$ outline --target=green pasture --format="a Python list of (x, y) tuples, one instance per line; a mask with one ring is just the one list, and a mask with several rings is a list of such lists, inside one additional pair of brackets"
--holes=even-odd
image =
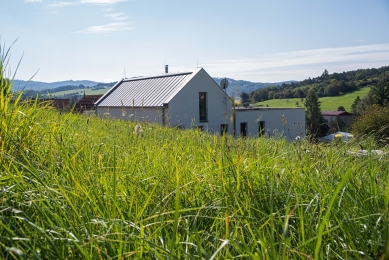
[[(337, 110), (338, 106), (343, 105), (347, 111), (351, 111), (351, 106), (358, 95), (362, 98), (367, 95), (371, 88), (362, 88), (360, 90), (340, 96), (334, 97), (323, 97), (319, 99), (321, 103), (321, 110)], [(255, 106), (259, 106), (280, 107), (304, 107), (303, 102), (300, 98), (292, 98), (288, 99), (274, 99), (261, 102), (255, 103)], [(296, 105), (296, 102), (299, 102), (299, 106)]]

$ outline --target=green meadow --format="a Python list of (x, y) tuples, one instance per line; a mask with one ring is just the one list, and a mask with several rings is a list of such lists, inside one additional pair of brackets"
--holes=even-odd
[[(321, 110), (336, 110), (341, 105), (345, 107), (347, 111), (351, 111), (351, 106), (358, 95), (361, 99), (368, 94), (371, 88), (366, 87), (354, 92), (345, 94), (345, 95), (334, 97), (322, 97), (319, 99), (321, 103)], [(257, 106), (261, 106), (278, 107), (304, 107), (304, 102), (299, 98), (292, 98), (288, 99), (274, 99), (256, 103), (253, 105)], [(299, 102), (298, 106), (296, 104), (296, 102)]]
[(208, 134), (191, 129), (183, 130), (146, 123), (91, 117), (68, 113), (60, 113), (41, 104), (23, 103), (17, 99), (11, 102), (7, 94), (1, 91), (0, 174), (0, 258), (7, 259), (227, 259), (235, 258), (246, 259), (385, 259), (388, 255), (389, 159), (368, 153), (366, 157), (354, 157), (347, 152), (359, 150), (359, 143), (368, 149), (378, 148), (369, 141), (342, 144), (321, 145), (308, 142), (287, 142), (281, 135), (273, 138), (238, 138)]
[(389, 255), (388, 211), (389, 201), (389, 161), (386, 155), (378, 156), (370, 152), (360, 158), (348, 152), (358, 150), (361, 144), (366, 150), (381, 148), (369, 139), (346, 143), (318, 144), (305, 141), (287, 142), (282, 133), (272, 138), (236, 138), (228, 135), (222, 136), (190, 129), (180, 129), (142, 122), (135, 122), (58, 112), (42, 102), (20, 101), (21, 93), (16, 96), (11, 92), (12, 80), (5, 76), (8, 52), (2, 54), (0, 50), (0, 259), (255, 259), (386, 259)]

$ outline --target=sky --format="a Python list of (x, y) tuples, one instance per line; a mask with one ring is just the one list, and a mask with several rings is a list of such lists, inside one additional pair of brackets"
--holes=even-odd
[(202, 66), (212, 77), (225, 77), (256, 82), (277, 82), (291, 80), (299, 80), (320, 76), (326, 68), (330, 73), (389, 66), (389, 0), (239, 0), (19, 0), (0, 0), (0, 40), (3, 51), (12, 45), (9, 66), (10, 73), (15, 71), (20, 60), (15, 78), (26, 80), (32, 78), (36, 81), (51, 82), (67, 80), (91, 80), (101, 82), (113, 82), (125, 77), (157, 75), (164, 73), (164, 64), (169, 65), (169, 72), (189, 71)]

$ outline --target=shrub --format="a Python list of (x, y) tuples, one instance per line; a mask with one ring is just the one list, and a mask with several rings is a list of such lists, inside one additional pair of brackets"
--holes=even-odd
[(389, 143), (389, 108), (380, 106), (375, 104), (368, 107), (365, 111), (354, 123), (352, 127), (352, 131), (354, 135), (361, 137), (362, 136), (371, 136), (378, 141), (385, 143)]

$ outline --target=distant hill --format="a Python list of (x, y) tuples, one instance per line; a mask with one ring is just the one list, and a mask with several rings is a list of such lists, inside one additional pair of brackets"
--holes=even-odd
[(83, 85), (87, 87), (95, 86), (100, 83), (98, 82), (87, 80), (77, 80), (73, 81), (73, 80), (54, 82), (50, 83), (37, 81), (14, 80), (13, 86), (12, 89), (14, 91), (18, 91), (23, 89), (28, 90), (40, 91), (50, 89), (56, 88), (64, 86), (76, 86)]
[[(237, 80), (229, 78), (226, 79), (229, 81), (229, 85), (227, 89), (227, 94), (232, 97), (234, 96), (238, 96), (243, 92), (249, 93), (261, 88), (264, 88), (272, 86), (280, 86), (283, 84), (289, 84), (292, 82), (297, 82), (295, 81), (289, 81), (279, 82), (269, 83), (253, 82), (242, 80)], [(215, 82), (219, 85), (220, 85), (220, 83), (223, 78), (213, 78)]]
[[(50, 83), (37, 81), (31, 81), (15, 80), (13, 84), (13, 91), (26, 90), (38, 91), (49, 90), (53, 90), (55, 92), (62, 91), (57, 88), (68, 86), (76, 86), (83, 85), (86, 87), (92, 87), (100, 85), (111, 85), (108, 83), (101, 83), (93, 81), (87, 80), (73, 80), (54, 82)], [(229, 86), (227, 89), (227, 94), (232, 97), (236, 95), (237, 97), (243, 92), (249, 93), (254, 91), (260, 88), (265, 88), (271, 86), (280, 86), (283, 84), (288, 84), (296, 81), (289, 81), (270, 83), (253, 82), (249, 81), (241, 80), (236, 80), (231, 78), (227, 78), (229, 82)], [(213, 78), (216, 83), (220, 86), (220, 81), (224, 78)]]

